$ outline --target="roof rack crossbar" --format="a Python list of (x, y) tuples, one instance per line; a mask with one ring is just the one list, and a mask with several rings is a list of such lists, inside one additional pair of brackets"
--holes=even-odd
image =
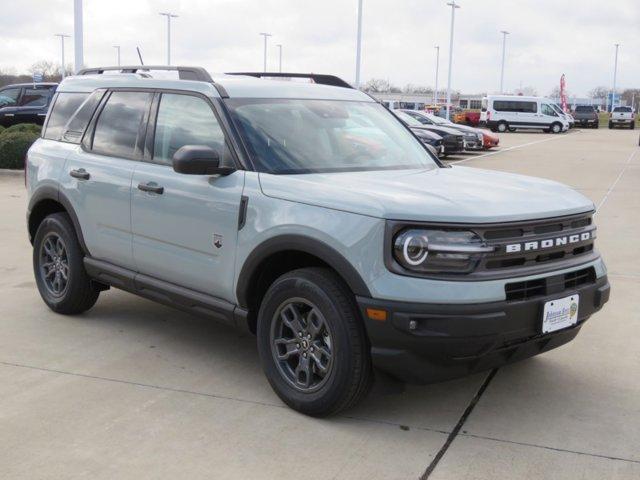
[(78, 71), (77, 75), (86, 75), (103, 74), (106, 72), (133, 73), (144, 72), (152, 70), (169, 71), (177, 71), (179, 79), (184, 80), (191, 80), (208, 82), (213, 83), (213, 79), (205, 69), (201, 67), (171, 66), (164, 65), (160, 66), (148, 65), (139, 65), (135, 66), (113, 66), (105, 67), (85, 68)]
[(308, 78), (319, 84), (334, 86), (353, 89), (351, 85), (344, 80), (334, 75), (309, 73), (296, 73), (274, 72), (228, 72), (227, 75), (233, 75), (250, 76), (258, 78), (268, 77), (269, 78)]

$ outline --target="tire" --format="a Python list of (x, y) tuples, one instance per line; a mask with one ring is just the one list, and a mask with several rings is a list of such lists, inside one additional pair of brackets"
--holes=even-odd
[(562, 125), (559, 123), (553, 123), (550, 128), (549, 131), (552, 133), (557, 134), (562, 132)]
[[(81, 313), (91, 308), (97, 301), (99, 294), (99, 290), (92, 282), (85, 270), (83, 262), (83, 253), (80, 246), (72, 223), (67, 213), (56, 213), (46, 217), (39, 226), (34, 239), (33, 256), (34, 273), (38, 289), (43, 300), (50, 309), (58, 313), (71, 315)], [(66, 274), (66, 283), (64, 278)]]
[(631, 130), (635, 129), (635, 121), (633, 122), (631, 122), (630, 127)]
[(508, 124), (505, 122), (502, 121), (498, 123), (496, 128), (498, 132), (503, 133), (507, 132), (509, 129)]
[(319, 417), (332, 415), (355, 405), (367, 394), (373, 379), (368, 340), (352, 292), (333, 271), (323, 268), (304, 268), (289, 272), (278, 278), (269, 288), (262, 302), (258, 316), (257, 329), (258, 350), (266, 377), (277, 395), (291, 408), (307, 415)]
[(608, 127), (609, 129), (613, 129), (613, 123), (611, 122), (609, 122)]

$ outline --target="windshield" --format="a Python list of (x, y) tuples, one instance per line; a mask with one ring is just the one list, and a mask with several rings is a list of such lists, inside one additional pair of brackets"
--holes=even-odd
[(424, 127), (424, 124), (412, 116), (402, 111), (396, 110), (392, 112), (405, 123), (409, 126), (420, 127)]
[(259, 171), (278, 174), (331, 172), (423, 168), (437, 168), (436, 161), (410, 132), (381, 105), (371, 102), (337, 101), (331, 100), (269, 99), (231, 99), (226, 101), (232, 116), (252, 154), (255, 168)]
[(425, 116), (436, 125), (446, 125), (452, 123), (446, 119), (432, 114), (426, 113), (423, 115)]

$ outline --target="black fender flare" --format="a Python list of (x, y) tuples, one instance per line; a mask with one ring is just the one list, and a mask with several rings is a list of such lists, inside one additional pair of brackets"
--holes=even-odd
[(293, 234), (284, 234), (270, 238), (257, 246), (247, 257), (239, 274), (236, 289), (236, 294), (239, 305), (245, 309), (248, 305), (248, 296), (251, 282), (261, 263), (271, 255), (287, 251), (298, 251), (317, 257), (336, 271), (348, 285), (354, 294), (358, 296), (371, 297), (369, 289), (359, 273), (347, 259), (332, 247), (321, 241), (308, 236)]
[[(31, 214), (41, 201), (50, 200), (60, 203), (71, 219), (80, 245), (85, 255), (89, 255), (89, 251), (86, 245), (78, 217), (69, 199), (56, 187), (49, 185), (44, 185), (37, 188), (33, 193), (29, 202), (27, 210), (27, 225), (30, 226), (30, 218)], [(33, 239), (30, 234), (30, 241), (33, 242)]]

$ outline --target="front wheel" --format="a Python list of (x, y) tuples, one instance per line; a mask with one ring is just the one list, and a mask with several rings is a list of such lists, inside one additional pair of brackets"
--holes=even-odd
[(44, 301), (53, 311), (64, 314), (78, 314), (90, 309), (95, 303), (99, 295), (99, 290), (91, 281), (84, 268), (82, 251), (76, 236), (75, 230), (68, 215), (64, 213), (56, 213), (46, 217), (39, 226), (34, 239), (33, 252), (33, 264), (36, 283), (41, 296)]
[(562, 125), (558, 123), (553, 123), (550, 129), (550, 130), (552, 133), (557, 134), (561, 132), (562, 130)]
[(262, 302), (258, 316), (257, 333), (258, 349), (265, 374), (276, 394), (290, 407), (302, 413), (313, 416), (325, 416), (335, 414), (354, 405), (365, 396), (372, 381), (372, 372), (368, 341), (352, 294), (337, 275), (330, 270), (322, 268), (304, 268), (287, 273), (276, 280), (268, 290)]

